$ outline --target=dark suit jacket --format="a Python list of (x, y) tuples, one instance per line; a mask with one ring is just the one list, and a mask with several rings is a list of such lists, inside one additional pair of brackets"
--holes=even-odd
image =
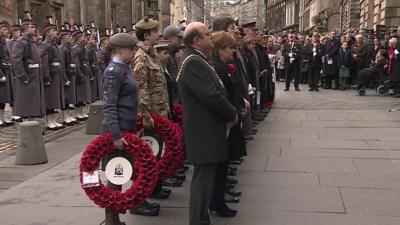
[[(298, 67), (299, 65), (301, 53), (301, 45), (296, 42), (293, 46), (293, 47), (288, 43), (284, 45), (282, 52), (283, 55), (285, 60), (285, 68), (292, 66)], [(290, 62), (290, 58), (289, 53), (293, 53), (292, 58), (294, 58), (294, 60), (291, 64)]]
[(184, 58), (180, 67), (180, 73), (178, 73), (178, 87), (179, 87), (185, 112), (183, 121), (184, 125), (184, 132), (187, 161), (194, 164), (211, 164), (226, 161), (228, 158), (228, 141), (226, 135), (226, 124), (230, 121), (234, 120), (236, 113), (236, 109), (229, 102), (225, 88), (212, 67), (205, 61), (206, 59), (198, 52), (192, 48), (187, 48), (184, 54)]

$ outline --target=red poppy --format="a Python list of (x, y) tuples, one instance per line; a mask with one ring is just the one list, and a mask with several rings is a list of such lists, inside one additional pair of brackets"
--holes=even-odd
[(228, 72), (232, 75), (236, 73), (236, 66), (233, 64), (227, 64)]

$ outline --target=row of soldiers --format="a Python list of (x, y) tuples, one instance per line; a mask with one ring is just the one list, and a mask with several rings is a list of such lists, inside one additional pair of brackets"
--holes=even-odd
[[(52, 18), (48, 16), (49, 22), (43, 26), (42, 39), (39, 43), (36, 23), (30, 18), (25, 19), (18, 25), (11, 26), (6, 22), (0, 22), (0, 32), (1, 36), (0, 47), (0, 126), (12, 125), (14, 121), (20, 121), (26, 119), (46, 117), (46, 129), (53, 130), (60, 129), (67, 125), (73, 125), (87, 118), (86, 105), (101, 99), (102, 73), (110, 59), (104, 50), (98, 50), (97, 35), (97, 28), (92, 24), (86, 27), (64, 24), (59, 32)], [(13, 118), (8, 119), (4, 118), (4, 110), (7, 103), (11, 106)], [(110, 36), (106, 35), (100, 39), (100, 44), (104, 47), (107, 43)], [(63, 124), (57, 122), (58, 113), (62, 113)]]

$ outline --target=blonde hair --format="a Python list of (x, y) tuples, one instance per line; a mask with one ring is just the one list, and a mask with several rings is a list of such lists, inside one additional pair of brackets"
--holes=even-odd
[(220, 31), (212, 33), (211, 38), (211, 39), (213, 43), (213, 52), (214, 54), (218, 54), (219, 51), (227, 47), (234, 47), (236, 44), (236, 40), (233, 35), (227, 32), (223, 31)]

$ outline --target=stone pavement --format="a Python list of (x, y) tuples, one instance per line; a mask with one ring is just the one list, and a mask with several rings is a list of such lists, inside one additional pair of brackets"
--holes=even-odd
[[(237, 217), (230, 219), (212, 217), (215, 225), (400, 225), (400, 116), (399, 112), (388, 113), (388, 109), (398, 104), (400, 100), (389, 97), (376, 97), (371, 91), (369, 96), (360, 97), (353, 91), (342, 92), (322, 90), (318, 93), (308, 93), (304, 85), (301, 92), (281, 92), (283, 86), (279, 82), (276, 104), (266, 120), (260, 124), (255, 140), (248, 144), (248, 155), (240, 167), (238, 188), (244, 192), (240, 203), (231, 206), (239, 210)], [(0, 186), (5, 187), (0, 194), (0, 211), (1, 225), (76, 225), (101, 224), (104, 212), (93, 204), (84, 194), (79, 183), (78, 165), (81, 152), (94, 136), (84, 135), (85, 131), (81, 130), (47, 144), (49, 164), (26, 167), (13, 165), (13, 156), (0, 162)], [(161, 201), (162, 210), (159, 217), (150, 218), (127, 214), (122, 217), (128, 225), (188, 225), (188, 189), (190, 177), (183, 187), (173, 189), (173, 194), (169, 200)]]

